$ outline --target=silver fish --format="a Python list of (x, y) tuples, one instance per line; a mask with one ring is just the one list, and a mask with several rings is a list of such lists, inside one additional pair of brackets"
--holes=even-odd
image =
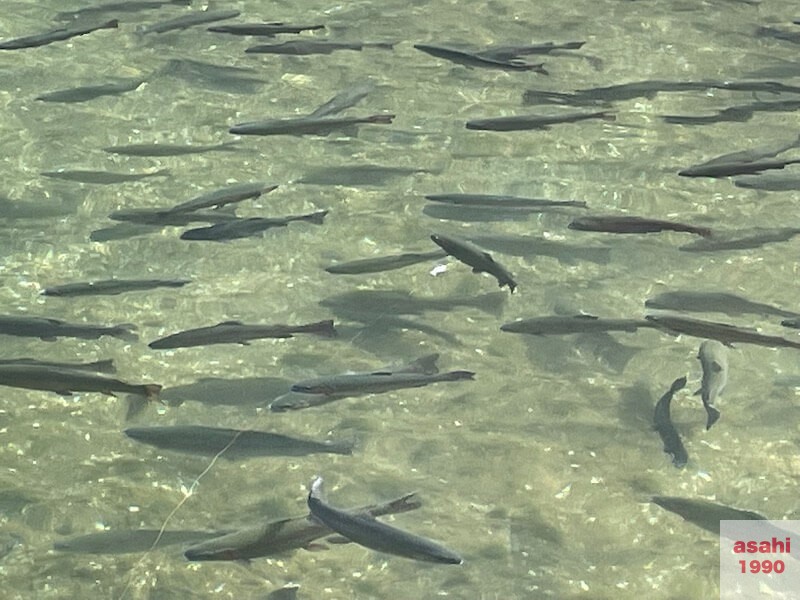
[(702, 369), (701, 388), (695, 393), (700, 395), (707, 414), (707, 431), (720, 418), (720, 412), (714, 406), (718, 397), (721, 395), (727, 384), (728, 378), (728, 350), (722, 343), (716, 340), (706, 340), (701, 343), (698, 354)]

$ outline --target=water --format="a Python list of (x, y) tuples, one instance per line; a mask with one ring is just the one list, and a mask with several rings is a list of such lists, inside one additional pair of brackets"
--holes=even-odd
[[(424, 194), (463, 191), (585, 200), (597, 213), (624, 212), (727, 228), (794, 225), (796, 193), (736, 189), (728, 180), (679, 179), (676, 170), (733, 150), (789, 141), (797, 135), (793, 113), (758, 113), (748, 122), (689, 127), (664, 124), (660, 114), (701, 114), (754, 100), (751, 94), (721, 91), (662, 95), (617, 103), (615, 123), (588, 121), (539, 132), (487, 133), (464, 130), (467, 119), (547, 110), (520, 106), (525, 88), (565, 91), (642, 80), (736, 79), (796, 56), (796, 46), (751, 34), (758, 24), (787, 24), (798, 15), (792, 2), (572, 2), (497, 1), (468, 7), (456, 2), (281, 3), (268, 7), (250, 0), (214, 6), (241, 9), (244, 19), (326, 24), (338, 39), (399, 41), (393, 52), (377, 49), (310, 57), (246, 56), (247, 40), (195, 30), (141, 37), (135, 26), (183, 13), (180, 6), (123, 16), (121, 29), (0, 55), (0, 182), (16, 213), (40, 218), (5, 218), (0, 312), (100, 323), (136, 323), (142, 342), (6, 339), (1, 356), (88, 361), (114, 357), (122, 380), (183, 386), (205, 377), (299, 379), (349, 370), (369, 370), (439, 351), (441, 369), (471, 369), (477, 380), (351, 399), (296, 413), (270, 414), (249, 397), (238, 405), (223, 397), (145, 413), (136, 425), (198, 424), (261, 429), (314, 438), (354, 437), (359, 445), (353, 457), (325, 455), (230, 462), (157, 451), (125, 438), (122, 401), (94, 393), (72, 397), (6, 388), (0, 401), (0, 440), (3, 597), (10, 598), (257, 598), (288, 582), (301, 583), (300, 598), (709, 598), (718, 594), (718, 540), (648, 502), (650, 495), (702, 496), (778, 518), (796, 515), (796, 397), (792, 388), (771, 386), (775, 377), (797, 374), (794, 351), (741, 346), (730, 353), (731, 378), (720, 405), (722, 420), (708, 433), (700, 400), (689, 395), (699, 384), (698, 340), (646, 331), (608, 339), (532, 338), (499, 332), (499, 325), (519, 317), (583, 311), (604, 316), (642, 316), (644, 299), (668, 289), (718, 289), (790, 309), (797, 306), (795, 241), (742, 252), (691, 254), (676, 250), (692, 236), (676, 233), (625, 237), (567, 230), (569, 215), (546, 213), (523, 221), (458, 223), (423, 216)], [(177, 548), (114, 556), (56, 554), (53, 541), (106, 528), (193, 529), (227, 528), (304, 513), (306, 486), (316, 473), (325, 476), (331, 504), (352, 507), (417, 490), (425, 506), (390, 522), (448, 545), (466, 558), (461, 567), (426, 565), (348, 545), (254, 561), (249, 569), (234, 563), (187, 564)], [(437, 278), (428, 274), (434, 263), (367, 276), (331, 276), (321, 269), (334, 261), (432, 249), (431, 232), (461, 235), (528, 235), (612, 249), (606, 262), (494, 253), (520, 284), (500, 311), (463, 307), (412, 318), (444, 334), (342, 320), (317, 303), (349, 291), (398, 289), (425, 298), (473, 297), (497, 292), (496, 281), (452, 260)], [(275, 216), (331, 209), (323, 227), (297, 223), (257, 238), (217, 244), (181, 242), (178, 228), (106, 243), (88, 242), (90, 231), (112, 225), (106, 214), (119, 209), (171, 206), (228, 182), (279, 182), (280, 189), (238, 209), (245, 216)], [(363, 127), (358, 136), (243, 138), (240, 151), (162, 158), (111, 156), (100, 149), (117, 143), (222, 143), (232, 123), (308, 113), (337, 92), (368, 77), (378, 86), (351, 114), (396, 113), (395, 125)], [(38, 94), (115, 77), (146, 77), (177, 57), (254, 69), (264, 85), (234, 94), (175, 77), (153, 76), (137, 91), (74, 105), (35, 102)], [(501, 44), (587, 40), (579, 56), (543, 57), (551, 76), (465, 68), (422, 54), (413, 42)], [(301, 323), (334, 316), (342, 329), (339, 340), (304, 337), (156, 352), (145, 343), (169, 333), (224, 321)], [(46, 285), (110, 278), (191, 278), (184, 289), (68, 299), (39, 297)], [(681, 374), (690, 382), (673, 402), (673, 416), (691, 457), (686, 470), (673, 468), (651, 426), (653, 404)], [(398, 175), (376, 185), (305, 185), (294, 182), (316, 168), (366, 164), (434, 171)], [(11, 3), (0, 26), (3, 39), (47, 30), (53, 13), (80, 5), (53, 1)], [(171, 176), (115, 185), (80, 184), (41, 177), (38, 172), (61, 168), (124, 171), (170, 170)], [(778, 333), (774, 322), (744, 317), (738, 321)]]

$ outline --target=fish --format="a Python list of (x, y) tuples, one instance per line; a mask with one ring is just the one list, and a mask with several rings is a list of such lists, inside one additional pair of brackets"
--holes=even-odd
[(419, 315), (431, 311), (451, 311), (457, 307), (472, 307), (490, 314), (500, 314), (505, 300), (505, 295), (499, 292), (477, 296), (432, 298), (414, 295), (404, 290), (357, 290), (341, 293), (324, 299), (319, 302), (321, 306), (353, 316), (361, 316), (372, 320), (378, 317), (397, 315)]
[(394, 46), (394, 42), (340, 42), (324, 40), (294, 40), (276, 44), (261, 44), (247, 48), (244, 53), (253, 54), (272, 54), (295, 55), (330, 54), (335, 51), (342, 50), (360, 51), (365, 48), (378, 48), (391, 50)]
[(466, 128), (472, 130), (501, 131), (516, 131), (537, 129), (546, 131), (551, 125), (575, 122), (592, 119), (601, 119), (605, 121), (616, 121), (615, 115), (607, 111), (594, 112), (570, 113), (559, 115), (521, 115), (471, 120), (466, 123)]
[(329, 210), (321, 210), (313, 213), (272, 218), (255, 217), (242, 219), (226, 220), (207, 227), (186, 230), (179, 237), (184, 240), (221, 241), (250, 237), (263, 234), (267, 229), (278, 227), (286, 227), (290, 222), (301, 221), (318, 225), (322, 225)]
[(761, 26), (756, 29), (755, 34), (760, 37), (772, 37), (772, 38), (793, 43), (800, 44), (800, 32), (782, 30), (777, 28), (765, 26)]
[(109, 184), (137, 181), (150, 177), (167, 177), (172, 173), (167, 169), (161, 169), (156, 171), (141, 173), (123, 173), (92, 170), (68, 170), (61, 169), (53, 171), (44, 171), (39, 174), (48, 177), (81, 183), (98, 184), (104, 185)]
[(577, 264), (580, 260), (601, 264), (608, 264), (610, 260), (611, 249), (606, 246), (588, 246), (578, 245), (531, 236), (483, 235), (473, 235), (467, 239), (482, 247), (509, 255), (527, 257), (549, 256), (565, 264)]
[(661, 507), (680, 516), (684, 519), (718, 536), (720, 532), (720, 520), (768, 520), (765, 516), (753, 511), (739, 509), (706, 500), (664, 496), (653, 496), (651, 501)]
[(645, 320), (618, 318), (600, 318), (596, 316), (585, 314), (570, 316), (562, 316), (558, 315), (537, 317), (520, 320), (505, 324), (500, 327), (501, 331), (534, 335), (563, 335), (567, 334), (616, 331), (632, 333), (641, 328), (654, 328), (653, 324)]
[(142, 79), (131, 79), (123, 81), (83, 86), (44, 93), (34, 99), (45, 102), (64, 103), (76, 103), (85, 102), (103, 96), (114, 96), (138, 89), (141, 85), (146, 82)]
[(340, 185), (353, 187), (358, 186), (381, 186), (391, 179), (423, 173), (438, 174), (441, 170), (420, 168), (392, 167), (375, 164), (360, 164), (356, 165), (344, 165), (329, 167), (320, 167), (309, 170), (300, 178), (294, 181), (298, 183), (317, 185)]
[(72, 11), (65, 11), (57, 13), (54, 18), (56, 20), (65, 21), (69, 21), (90, 16), (101, 15), (105, 13), (134, 12), (152, 8), (158, 8), (169, 5), (174, 5), (187, 6), (191, 5), (191, 0), (123, 0), (99, 5), (86, 7)]
[[(783, 143), (777, 146), (773, 144), (757, 148), (753, 148), (736, 151), (715, 157), (695, 167), (707, 167), (720, 164), (743, 163), (753, 163), (765, 159), (774, 158), (783, 153), (789, 150), (800, 146), (800, 135), (794, 140), (787, 143)], [(800, 93), (800, 87), (796, 91)]]
[(423, 387), (434, 383), (451, 381), (474, 380), (475, 372), (460, 370), (434, 374), (382, 371), (377, 371), (369, 373), (352, 373), (329, 376), (299, 381), (291, 386), (291, 392), (324, 396), (327, 398), (320, 398), (318, 404), (326, 403), (339, 398), (357, 395), (363, 395), (388, 392), (401, 389)]
[(433, 194), (424, 196), (427, 200), (459, 206), (480, 207), (487, 207), (495, 209), (535, 209), (558, 207), (581, 208), (588, 208), (586, 201), (566, 200), (556, 200), (528, 198), (505, 195), (465, 194), (457, 193)]
[(515, 291), (517, 284), (508, 270), (500, 264), (496, 262), (490, 254), (482, 250), (468, 241), (440, 234), (433, 234), (430, 239), (451, 256), (471, 267), (474, 273), (486, 272), (497, 279), (499, 287), (508, 286), (511, 293)]
[(0, 50), (10, 50), (37, 47), (91, 33), (103, 29), (118, 28), (119, 23), (116, 19), (112, 19), (103, 23), (89, 26), (80, 26), (60, 28), (41, 33), (8, 40), (4, 41), (0, 41)]
[[(189, 561), (218, 561), (247, 560), (280, 554), (301, 548), (313, 548), (316, 540), (334, 534), (334, 531), (309, 515), (288, 518), (242, 528), (229, 534), (205, 541), (187, 548), (184, 555)], [(419, 508), (421, 503), (413, 492), (388, 502), (351, 509), (347, 511), (356, 514), (366, 513), (375, 517), (406, 512)]]
[(97, 281), (72, 283), (44, 288), (41, 294), (47, 296), (70, 297), (88, 295), (115, 295), (132, 291), (149, 290), (160, 287), (178, 288), (188, 284), (192, 280), (165, 280), (155, 279), (135, 280), (111, 279)]
[(507, 49), (480, 51), (468, 51), (449, 47), (426, 44), (415, 44), (414, 48), (435, 57), (440, 58), (462, 65), (472, 67), (488, 67), (505, 69), (509, 70), (534, 71), (541, 74), (548, 74), (542, 63), (529, 63), (518, 58), (518, 53), (512, 53)]
[(795, 174), (776, 173), (772, 174), (748, 175), (733, 180), (734, 186), (747, 189), (755, 189), (767, 191), (795, 191), (800, 190), (800, 176)]
[(86, 339), (98, 339), (105, 335), (128, 341), (137, 341), (138, 337), (132, 330), (136, 326), (128, 324), (109, 326), (75, 324), (52, 318), (15, 315), (0, 315), (0, 334), (24, 337), (37, 337), (44, 341), (52, 341), (59, 337), (72, 337)]
[(279, 434), (254, 430), (242, 430), (194, 425), (185, 426), (164, 426), (129, 428), (123, 431), (130, 439), (162, 449), (206, 456), (218, 455), (230, 460), (270, 456), (304, 456), (316, 453), (351, 455), (355, 444), (351, 442), (316, 441), (290, 437)]
[(666, 123), (685, 125), (706, 125), (724, 122), (747, 122), (758, 112), (793, 112), (800, 109), (800, 100), (790, 100), (792, 101), (756, 102), (751, 104), (728, 107), (712, 115), (706, 116), (694, 116), (668, 115), (661, 117)]
[(192, 212), (200, 209), (213, 207), (217, 209), (229, 204), (236, 203), (248, 199), (255, 199), (278, 188), (278, 185), (271, 185), (259, 182), (230, 185), (196, 197), (172, 207), (165, 212), (171, 213)]
[(707, 417), (706, 430), (710, 430), (712, 426), (720, 417), (720, 411), (713, 406), (719, 395), (721, 395), (727, 384), (728, 376), (728, 350), (722, 343), (716, 340), (706, 340), (701, 343), (697, 357), (700, 361), (702, 370), (701, 388), (694, 393), (700, 394)]
[(117, 392), (143, 396), (150, 400), (157, 400), (162, 386), (157, 384), (132, 384), (108, 377), (89, 372), (85, 369), (79, 369), (30, 363), (12, 363), (8, 364), (0, 364), (0, 385), (34, 390), (51, 391), (63, 396), (70, 396), (75, 392), (97, 392), (112, 396)]
[(752, 162), (744, 161), (735, 161), (728, 163), (715, 163), (708, 165), (698, 165), (679, 171), (678, 175), (686, 177), (703, 177), (716, 178), (750, 174), (757, 174), (767, 170), (780, 170), (789, 165), (800, 163), (800, 159), (792, 159), (786, 160), (774, 159), (772, 160), (761, 160)]
[(782, 320), (781, 323), (782, 326), (791, 328), (800, 329), (800, 317), (794, 317), (796, 318)]
[(320, 24), (313, 25), (296, 25), (280, 22), (270, 22), (268, 23), (238, 23), (208, 27), (206, 31), (217, 33), (224, 33), (243, 36), (253, 36), (272, 37), (278, 34), (296, 34), (306, 31), (324, 30), (325, 26)]
[(621, 234), (637, 234), (667, 231), (683, 232), (696, 234), (702, 237), (711, 237), (712, 233), (710, 228), (692, 225), (678, 222), (632, 216), (590, 216), (586, 217), (576, 217), (568, 225), (569, 229), (585, 231), (605, 232)]
[(363, 124), (391, 124), (396, 115), (390, 114), (375, 114), (364, 117), (338, 117), (334, 118), (328, 117), (316, 118), (306, 117), (275, 119), (237, 124), (229, 129), (229, 133), (243, 135), (327, 135), (334, 131), (351, 129), (356, 126)]
[(155, 157), (178, 156), (210, 152), (215, 151), (238, 151), (238, 142), (234, 141), (229, 141), (220, 144), (204, 145), (180, 145), (159, 143), (147, 144), (137, 144), (105, 147), (103, 150), (108, 153), (130, 156), (148, 157), (151, 156)]
[(687, 380), (685, 376), (675, 380), (668, 391), (660, 398), (655, 407), (654, 416), (653, 420), (655, 429), (659, 434), (664, 445), (664, 452), (670, 455), (674, 466), (678, 468), (683, 468), (688, 463), (688, 454), (681, 440), (679, 435), (672, 422), (670, 414), (670, 403), (675, 393), (685, 387)]
[(307, 503), (312, 516), (326, 526), (350, 540), (369, 549), (422, 561), (446, 564), (462, 564), (463, 560), (459, 555), (436, 542), (383, 523), (367, 513), (352, 513), (329, 505), (321, 498), (322, 478), (317, 476), (311, 483)]
[(680, 251), (695, 252), (705, 252), (750, 249), (760, 247), (769, 243), (783, 242), (791, 239), (800, 233), (800, 228), (784, 227), (786, 228), (753, 228), (745, 230), (724, 231), (715, 230), (713, 238), (702, 239), (679, 247)]
[(61, 362), (45, 361), (26, 357), (27, 358), (5, 359), (0, 359), (0, 366), (5, 365), (25, 364), (32, 365), (37, 365), (44, 368), (83, 370), (92, 372), (115, 373), (116, 369), (112, 359), (96, 361), (89, 363)]
[(798, 313), (784, 310), (765, 303), (755, 302), (734, 294), (722, 292), (685, 291), (681, 290), (662, 293), (645, 301), (645, 308), (691, 312), (718, 312), (730, 315), (753, 314), (791, 318), (798, 317)]
[(61, 552), (91, 554), (113, 555), (148, 551), (155, 548), (160, 548), (172, 545), (201, 542), (204, 540), (217, 538), (225, 532), (182, 530), (139, 529), (135, 530), (112, 530), (83, 535), (56, 541), (53, 545), (53, 549)]
[(299, 589), (299, 585), (287, 585), (287, 586), (280, 588), (269, 593), (265, 598), (265, 600), (297, 600), (297, 592)]
[(264, 398), (273, 398), (285, 391), (292, 381), (277, 377), (237, 377), (232, 379), (211, 377), (202, 378), (191, 384), (172, 386), (165, 390), (160, 397), (163, 403), (168, 406), (175, 407), (182, 405), (185, 401), (194, 401), (209, 405), (240, 406), (261, 406), (265, 404)]
[(674, 334), (685, 334), (691, 336), (717, 340), (729, 346), (735, 343), (746, 343), (770, 347), (787, 347), (800, 349), (800, 343), (777, 336), (762, 334), (752, 329), (746, 329), (727, 324), (668, 315), (646, 315), (645, 319), (653, 323), (659, 328)]
[(197, 11), (165, 21), (137, 28), (137, 32), (141, 34), (157, 33), (159, 34), (177, 30), (182, 30), (197, 25), (234, 18), (240, 16), (240, 11), (236, 10), (210, 10), (206, 11)]
[(343, 91), (337, 94), (332, 98), (320, 106), (307, 116), (310, 118), (321, 118), (341, 113), (343, 111), (354, 106), (374, 90), (375, 86), (374, 82), (367, 80)]
[(250, 75), (259, 73), (256, 69), (226, 65), (222, 65), (189, 59), (169, 59), (158, 72), (159, 75), (179, 78), (193, 86), (230, 93), (257, 93), (267, 81)]
[(360, 274), (382, 272), (398, 269), (423, 262), (427, 262), (445, 257), (447, 253), (441, 250), (419, 253), (406, 253), (395, 255), (391, 255), (345, 262), (325, 267), (325, 271), (332, 274)]
[(582, 48), (585, 43), (584, 41), (560, 43), (549, 42), (540, 44), (513, 46), (492, 46), (479, 51), (477, 54), (482, 57), (488, 57), (497, 60), (511, 60), (520, 56), (548, 54), (558, 50), (576, 50)]
[[(168, 208), (166, 209), (132, 209), (112, 212), (108, 215), (110, 219), (123, 222), (156, 227), (173, 226), (185, 226), (194, 222), (221, 223), (239, 219), (233, 214), (222, 212), (175, 211)], [(152, 231), (152, 228), (145, 228), (145, 231)], [(186, 202), (194, 202), (197, 198)], [(212, 195), (208, 194), (206, 199)]]
[(149, 347), (155, 349), (166, 349), (228, 343), (237, 343), (243, 345), (248, 345), (249, 340), (268, 338), (290, 338), (299, 333), (308, 333), (326, 337), (336, 337), (333, 320), (325, 320), (302, 325), (261, 325), (245, 324), (239, 321), (227, 321), (211, 326), (187, 330), (150, 342)]

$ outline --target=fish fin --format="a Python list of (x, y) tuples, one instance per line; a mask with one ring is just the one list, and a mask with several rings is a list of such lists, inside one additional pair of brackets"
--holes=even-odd
[(67, 397), (71, 397), (73, 395), (71, 391), (67, 390), (56, 390), (56, 393), (61, 396)]
[(712, 370), (717, 373), (722, 371), (723, 370), (721, 365), (717, 362), (716, 361), (712, 361), (711, 366)]
[(706, 405), (707, 415), (707, 419), (706, 430), (708, 431), (719, 419), (721, 415), (720, 411), (710, 405)]
[(702, 392), (702, 388), (698, 388), (692, 395), (696, 396), (701, 394)]
[(351, 543), (351, 540), (341, 535), (335, 535), (325, 538), (325, 542), (332, 544), (344, 544)]
[(328, 550), (328, 547), (324, 544), (317, 542), (311, 542), (303, 548), (311, 552)]
[(147, 399), (137, 395), (128, 395), (126, 398), (127, 407), (125, 417), (125, 421), (129, 421), (142, 413), (149, 403)]
[(147, 384), (143, 385), (146, 398), (151, 401), (155, 400), (158, 401), (159, 399), (159, 394), (162, 389), (162, 386), (158, 384)]
[(221, 325), (243, 325), (243, 322), (239, 320), (231, 320), (227, 321), (224, 321), (218, 324)]
[[(245, 340), (242, 340), (238, 342), (240, 345), (246, 346), (249, 346), (250, 344), (249, 342)], [(286, 337), (294, 337), (290, 335), (289, 335)]]

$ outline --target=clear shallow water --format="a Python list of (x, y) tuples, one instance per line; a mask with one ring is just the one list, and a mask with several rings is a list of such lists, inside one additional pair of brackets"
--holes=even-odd
[[(2, 309), (76, 321), (138, 324), (142, 342), (5, 339), (2, 355), (85, 361), (114, 357), (122, 379), (181, 387), (202, 378), (282, 377), (289, 381), (348, 370), (365, 370), (439, 351), (441, 368), (476, 370), (476, 381), (346, 400), (296, 413), (272, 414), (246, 405), (192, 401), (138, 418), (137, 424), (193, 423), (358, 439), (355, 455), (217, 462), (169, 522), (170, 529), (223, 528), (304, 513), (306, 486), (316, 473), (325, 476), (331, 502), (339, 506), (366, 503), (417, 490), (425, 506), (392, 522), (444, 542), (466, 558), (462, 567), (430, 566), (347, 546), (254, 561), (253, 565), (186, 563), (176, 548), (139, 555), (90, 556), (54, 553), (53, 541), (99, 528), (160, 527), (209, 463), (208, 459), (157, 451), (125, 438), (122, 402), (91, 393), (73, 398), (6, 388), (0, 400), (0, 513), (4, 534), (20, 542), (0, 561), (5, 597), (258, 597), (291, 580), (301, 584), (300, 598), (468, 598), (591, 597), (705, 598), (717, 595), (717, 540), (648, 502), (650, 494), (710, 497), (776, 518), (796, 516), (796, 398), (791, 388), (771, 387), (775, 376), (797, 373), (794, 351), (742, 346), (731, 352), (731, 380), (720, 407), (724, 418), (708, 433), (700, 402), (689, 394), (699, 385), (698, 340), (646, 332), (614, 338), (626, 347), (571, 338), (529, 338), (499, 332), (503, 322), (563, 310), (613, 316), (641, 316), (644, 299), (666, 289), (721, 289), (788, 308), (797, 307), (795, 241), (744, 252), (701, 254), (679, 252), (689, 235), (611, 236), (567, 230), (570, 215), (546, 214), (523, 221), (484, 223), (441, 222), (421, 214), (424, 194), (457, 191), (582, 199), (598, 213), (620, 211), (729, 228), (793, 224), (796, 193), (740, 190), (727, 181), (677, 178), (678, 169), (733, 150), (791, 140), (797, 135), (793, 113), (759, 113), (750, 121), (689, 128), (664, 124), (661, 114), (700, 114), (753, 100), (747, 93), (667, 94), (615, 104), (616, 124), (590, 121), (540, 132), (484, 133), (464, 130), (466, 119), (546, 110), (521, 106), (521, 92), (530, 87), (562, 91), (648, 79), (734, 79), (796, 55), (796, 45), (751, 36), (757, 24), (788, 23), (798, 16), (789, 4), (610, 2), (564, 4), (495, 2), (466, 11), (462, 3), (285, 3), (266, 10), (256, 2), (228, 2), (248, 19), (325, 23), (338, 38), (399, 41), (394, 51), (371, 50), (310, 57), (249, 57), (242, 53), (249, 41), (192, 30), (141, 39), (135, 26), (181, 13), (179, 7), (127, 17), (120, 31), (98, 32), (69, 42), (0, 54), (0, 145), (2, 194), (44, 218), (5, 218)], [(520, 289), (497, 310), (457, 307), (416, 318), (451, 337), (342, 320), (342, 336), (333, 341), (304, 338), (155, 352), (146, 343), (169, 333), (233, 318), (248, 322), (305, 322), (333, 316), (319, 301), (357, 289), (400, 289), (424, 298), (472, 297), (497, 292), (496, 283), (451, 260), (445, 274), (431, 278), (429, 264), (370, 276), (330, 276), (321, 269), (333, 261), (430, 248), (432, 233), (548, 236), (556, 241), (610, 247), (607, 263), (492, 253), (515, 274)], [(233, 180), (279, 182), (280, 189), (240, 208), (241, 214), (273, 216), (330, 208), (324, 227), (295, 224), (254, 239), (215, 244), (181, 242), (178, 229), (104, 243), (88, 242), (89, 232), (112, 224), (106, 215), (115, 209), (169, 206)], [(368, 76), (379, 86), (352, 114), (397, 113), (394, 126), (362, 128), (358, 136), (243, 139), (240, 151), (164, 158), (119, 157), (101, 151), (107, 145), (146, 142), (211, 143), (229, 140), (226, 127), (242, 121), (307, 113), (340, 90)], [(36, 94), (113, 77), (155, 73), (171, 57), (253, 68), (267, 82), (255, 94), (233, 94), (156, 76), (135, 92), (70, 106), (35, 102)], [(458, 67), (416, 51), (413, 42), (515, 43), (587, 40), (581, 55), (599, 58), (545, 57), (550, 77)], [(42, 298), (42, 286), (110, 277), (191, 277), (190, 287), (112, 297)], [(674, 378), (686, 374), (690, 384), (674, 401), (673, 415), (691, 456), (686, 470), (673, 469), (650, 425), (653, 405)], [(379, 185), (351, 187), (293, 183), (318, 167), (367, 163), (437, 171), (400, 176)], [(59, 169), (170, 170), (172, 176), (116, 185), (85, 185), (40, 177), (39, 171)], [(47, 29), (62, 3), (15, 3), (1, 26), (4, 39)], [(736, 321), (778, 331), (770, 321), (742, 316)]]

